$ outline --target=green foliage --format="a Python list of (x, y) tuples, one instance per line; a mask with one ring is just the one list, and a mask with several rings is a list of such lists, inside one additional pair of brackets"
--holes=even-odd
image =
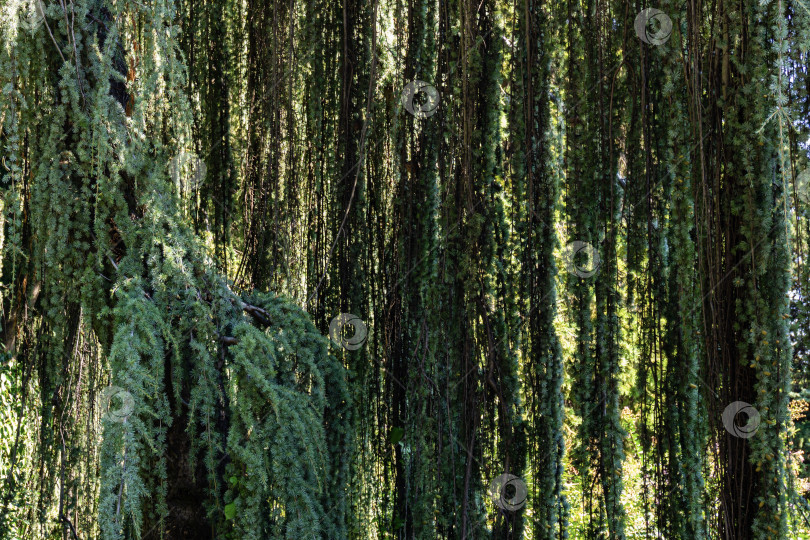
[[(34, 5), (0, 0), (0, 190), (2, 198), (0, 289), (4, 354), (0, 356), (0, 536), (18, 538), (383, 538), (412, 539), (797, 537), (806, 490), (807, 417), (789, 411), (808, 393), (808, 298), (807, 93), (806, 74), (810, 13), (800, 0), (706, 5), (696, 12), (667, 0), (660, 7), (674, 20), (674, 35), (657, 47), (636, 39), (633, 18), (640, 6), (616, 2), (291, 0), (111, 2), (104, 0), (45, 1), (45, 21), (24, 27), (19, 12)], [(764, 417), (756, 437), (744, 440), (727, 434), (719, 420), (726, 404), (749, 400)], [(353, 313), (372, 331), (360, 350), (344, 350), (324, 336), (337, 313)], [(416, 79), (433, 86), (440, 100), (434, 115), (417, 119), (403, 108), (402, 90)], [(592, 277), (573, 276), (558, 258), (572, 241), (591, 243), (602, 262)], [(487, 490), (500, 474), (516, 474), (529, 494), (515, 510)], [(191, 190), (168, 164), (187, 152), (204, 160), (208, 174)], [(110, 417), (100, 401), (110, 384), (128, 391), (135, 407), (126, 418)]]
[[(100, 455), (86, 454), (90, 465), (98, 459), (98, 535), (103, 538), (141, 538), (155, 531), (168, 535), (176, 525), (174, 499), (178, 481), (191, 475), (191, 487), (206, 499), (210, 519), (226, 534), (237, 538), (296, 537), (343, 536), (345, 514), (339, 511), (347, 474), (350, 402), (342, 366), (327, 352), (327, 341), (301, 309), (273, 295), (243, 296), (233, 293), (224, 279), (216, 274), (207, 251), (180, 216), (179, 203), (162, 163), (168, 162), (158, 131), (171, 124), (182, 139), (187, 100), (171, 81), (183, 81), (182, 64), (173, 54), (178, 45), (164, 28), (172, 12), (164, 5), (144, 18), (138, 84), (130, 84), (131, 101), (117, 93), (125, 66), (118, 64), (119, 27), (101, 2), (84, 2), (73, 6), (81, 23), (73, 32), (49, 15), (47, 25), (53, 37), (40, 28), (30, 39), (47, 52), (50, 63), (65, 58), (63, 67), (16, 92), (15, 100), (38, 108), (39, 114), (26, 113), (29, 143), (14, 156), (27, 164), (31, 185), (12, 176), (11, 185), (25, 211), (14, 210), (6, 201), (6, 221), (29, 255), (25, 259), (11, 258), (11, 287), (36, 279), (37, 314), (22, 322), (20, 335), (37, 338), (19, 352), (27, 365), (37, 357), (39, 436), (35, 454), (15, 456), (29, 466), (39, 461), (44, 472), (37, 506), (43, 536), (49, 536), (50, 520), (73, 525), (79, 501), (95, 493), (93, 467), (71, 467), (65, 479), (65, 464), (76, 463), (76, 440), (102, 438)], [(131, 393), (136, 407), (125, 421), (76, 422), (91, 409), (101, 378)], [(226, 491), (222, 464), (246, 478)], [(86, 535), (95, 534), (87, 524), (96, 504), (85, 507), (77, 524)], [(179, 469), (176, 462), (177, 441), (187, 441), (189, 456)], [(80, 364), (66, 363), (80, 344)], [(82, 370), (93, 373), (87, 386)], [(67, 60), (73, 47), (81, 56)], [(307, 456), (307, 467), (301, 469), (300, 456)], [(79, 485), (91, 490), (80, 495)], [(59, 515), (48, 516), (57, 505)]]
[[(303, 311), (276, 297), (263, 295), (248, 300), (264, 310), (272, 326), (262, 331), (246, 320), (233, 325), (233, 334), (240, 342), (229, 351), (233, 355), (228, 390), (232, 421), (226, 446), (231, 457), (228, 469), (238, 480), (226, 495), (226, 500), (233, 498), (235, 513), (232, 537), (237, 538), (313, 538), (345, 536), (340, 513), (330, 515), (337, 485), (331, 484), (333, 469), (339, 467), (342, 460), (338, 451), (345, 452), (346, 447), (334, 443), (347, 440), (350, 434), (345, 423), (331, 426), (329, 437), (339, 439), (329, 444), (324, 423), (327, 407), (349, 402), (346, 384), (340, 376), (341, 367), (327, 349), (328, 341), (316, 330)], [(327, 386), (334, 400), (327, 403)]]

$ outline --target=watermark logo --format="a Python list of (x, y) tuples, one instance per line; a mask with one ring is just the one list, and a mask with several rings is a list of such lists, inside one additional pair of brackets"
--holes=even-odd
[[(726, 430), (733, 436), (746, 439), (754, 436), (759, 426), (761, 419), (760, 414), (751, 404), (741, 401), (735, 401), (727, 406), (722, 414), (722, 422)], [(737, 418), (740, 413), (747, 415), (747, 423), (744, 425), (739, 425)]]
[(204, 161), (197, 156), (194, 152), (182, 151), (178, 155), (171, 159), (169, 163), (169, 168), (170, 174), (174, 182), (179, 186), (181, 191), (190, 190), (196, 190), (202, 183), (205, 178), (207, 171), (207, 167)]
[[(563, 257), (566, 268), (568, 272), (581, 278), (588, 278), (595, 274), (598, 270), (601, 263), (601, 259), (599, 253), (590, 243), (579, 241), (573, 241), (566, 246), (563, 253)], [(578, 264), (577, 258), (582, 255), (588, 256), (586, 264)]]
[(525, 484), (519, 477), (506, 473), (500, 475), (493, 480), (489, 488), (489, 493), (495, 505), (503, 510), (512, 511), (516, 511), (525, 506), (528, 492)]
[[(346, 313), (341, 313), (332, 320), (329, 327), (329, 334), (332, 341), (347, 350), (353, 351), (361, 348), (367, 339), (368, 331), (364, 322), (358, 317), (352, 314)], [(350, 338), (344, 335), (344, 330), (347, 325), (353, 327), (353, 334)]]
[(45, 19), (43, 8), (42, 0), (30, 0), (32, 1), (22, 3), (19, 10), (20, 20), (19, 27), (22, 31), (33, 35), (43, 22)]
[(669, 39), (672, 32), (673, 24), (669, 16), (660, 10), (655, 8), (646, 8), (639, 13), (636, 18), (634, 24), (635, 30), (639, 38), (644, 42), (650, 45), (660, 45), (664, 43)]
[[(408, 112), (418, 119), (424, 119), (429, 117), (437, 112), (440, 100), (440, 96), (438, 91), (435, 87), (424, 81), (416, 80), (407, 84), (402, 92), (402, 104)], [(418, 94), (424, 94), (424, 101), (418, 104), (416, 98)]]
[(102, 417), (113, 422), (123, 422), (130, 416), (134, 409), (134, 399), (131, 393), (117, 386), (109, 386), (102, 390), (100, 396), (100, 401), (102, 413)]

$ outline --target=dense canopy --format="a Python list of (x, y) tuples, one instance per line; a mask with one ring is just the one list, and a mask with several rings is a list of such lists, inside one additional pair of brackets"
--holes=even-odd
[(0, 539), (400, 539), (810, 539), (810, 253), (810, 5), (807, 0), (663, 1), (657, 5), (617, 0), (0, 0)]

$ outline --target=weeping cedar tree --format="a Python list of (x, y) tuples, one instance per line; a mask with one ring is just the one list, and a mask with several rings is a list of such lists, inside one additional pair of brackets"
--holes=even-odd
[[(38, 537), (49, 537), (56, 530), (93, 532), (93, 523), (79, 522), (95, 504), (102, 538), (177, 536), (233, 538), (345, 538), (343, 505), (347, 440), (351, 436), (350, 403), (342, 366), (328, 350), (328, 342), (299, 307), (271, 294), (233, 292), (179, 216), (178, 198), (165, 165), (188, 140), (189, 108), (182, 93), (184, 70), (178, 55), (171, 2), (157, 2), (139, 11), (126, 28), (108, 3), (90, 0), (73, 2), (66, 13), (58, 4), (47, 4), (44, 20), (29, 33), (3, 27), (3, 99), (8, 108), (1, 128), (5, 155), (5, 241), (13, 246), (4, 262), (4, 285), (14, 293), (4, 296), (4, 335), (8, 349), (15, 349), (26, 380), (37, 379), (39, 396), (22, 394), (22, 407), (38, 406), (36, 433), (38, 455), (21, 456), (24, 446), (18, 435), (14, 453), (40, 469), (36, 482), (24, 471), (12, 469), (5, 479), (0, 520), (3, 538), (17, 535), (9, 514), (21, 501)], [(94, 453), (93, 402), (108, 381), (132, 394), (135, 408), (125, 422), (104, 421), (100, 457)], [(93, 489), (91, 464), (100, 458), (100, 488)], [(125, 58), (121, 45), (137, 38), (138, 48)], [(58, 525), (47, 513), (58, 507)]]
[[(786, 178), (807, 166), (798, 149), (802, 134), (784, 122), (793, 100), (807, 114), (808, 11), (791, 1), (661, 5), (676, 25), (670, 40), (654, 47), (637, 40), (632, 23), (637, 6), (618, 0), (345, 0), (196, 0), (43, 2), (44, 20), (31, 5), (0, 0), (0, 136), (3, 201), (2, 322), (8, 363), (0, 366), (0, 397), (17, 396), (12, 429), (5, 426), (11, 407), (0, 409), (4, 474), (0, 505), (0, 536), (26, 538), (403, 538), (705, 538), (769, 538), (789, 536), (791, 503), (787, 403), (791, 366), (786, 323), (790, 236)], [(323, 325), (337, 312), (357, 313), (374, 329), (365, 348), (337, 359), (296, 299)], [(560, 240), (591, 242), (603, 261), (593, 278), (556, 274)], [(765, 420), (754, 439), (733, 438), (718, 421), (726, 405), (738, 399), (754, 404)], [(414, 78), (434, 85), (442, 100), (434, 116), (417, 119), (403, 111), (399, 91)], [(526, 507), (510, 512), (489, 498), (488, 483), (507, 472), (527, 483)], [(124, 423), (99, 417), (100, 390), (111, 384), (132, 393), (135, 408)], [(208, 173), (194, 192), (171, 175), (168, 163), (191, 151), (205, 157)], [(789, 28), (802, 38), (787, 43)]]
[(784, 432), (789, 423), (788, 404), (791, 363), (791, 348), (787, 331), (788, 292), (790, 273), (787, 224), (788, 164), (785, 117), (781, 108), (785, 103), (786, 79), (782, 76), (787, 34), (782, 4), (751, 2), (716, 7), (716, 19), (724, 21), (723, 34), (714, 38), (718, 40), (736, 36), (723, 50), (719, 68), (706, 67), (712, 92), (722, 98), (693, 106), (705, 108), (705, 117), (695, 110), (691, 112), (711, 139), (700, 163), (699, 190), (695, 198), (699, 222), (698, 242), (703, 258), (702, 283), (708, 378), (721, 400), (710, 400), (710, 418), (719, 418), (724, 407), (737, 399), (754, 404), (764, 419), (756, 437), (748, 439), (734, 437), (720, 426), (718, 461), (722, 467), (718, 531), (727, 537), (740, 538), (786, 537), (788, 512), (785, 439)]

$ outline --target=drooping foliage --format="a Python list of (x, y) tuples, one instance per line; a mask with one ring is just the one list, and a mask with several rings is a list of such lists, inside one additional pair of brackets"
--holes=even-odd
[[(3, 354), (0, 358), (0, 538), (442, 538), (797, 538), (810, 530), (806, 463), (808, 392), (808, 217), (810, 182), (808, 146), (810, 12), (802, 0), (680, 4), (667, 0), (649, 22), (650, 5), (612, 0), (225, 0), (128, 2), (116, 0), (0, 0), (0, 160)], [(727, 424), (724, 410), (743, 401), (759, 414), (760, 425)]]
[[(10, 497), (4, 499), (3, 526), (14, 534), (47, 537), (64, 527), (107, 538), (144, 537), (190, 531), (223, 537), (250, 538), (344, 535), (344, 515), (331, 510), (342, 501), (346, 477), (337, 448), (350, 437), (350, 400), (342, 367), (328, 350), (328, 343), (300, 308), (273, 295), (236, 294), (216, 271), (207, 250), (180, 216), (180, 202), (165, 165), (177, 146), (163, 141), (190, 140), (184, 80), (170, 4), (134, 13), (134, 26), (117, 23), (129, 19), (100, 2), (84, 2), (71, 7), (81, 25), (71, 28), (52, 5), (31, 35), (17, 33), (14, 51), (28, 51), (26, 70), (35, 69), (43, 76), (14, 78), (6, 89), (18, 118), (9, 126), (24, 126), (25, 143), (9, 156), (19, 165), (6, 174), (6, 183), (20, 206), (6, 205), (9, 244), (19, 242), (7, 266), (11, 285), (22, 293), (8, 298), (8, 308), (18, 313), (3, 330), (29, 344), (15, 353), (32, 388), (21, 409), (33, 408), (37, 441), (26, 446), (18, 437), (14, 459), (43, 471), (38, 477), (9, 469), (6, 494), (19, 490), (34, 495), (33, 504), (23, 508), (28, 527), (8, 522)], [(107, 380), (132, 396), (132, 409), (124, 422), (99, 422), (93, 404)], [(139, 45), (125, 61), (121, 44), (132, 39)]]

